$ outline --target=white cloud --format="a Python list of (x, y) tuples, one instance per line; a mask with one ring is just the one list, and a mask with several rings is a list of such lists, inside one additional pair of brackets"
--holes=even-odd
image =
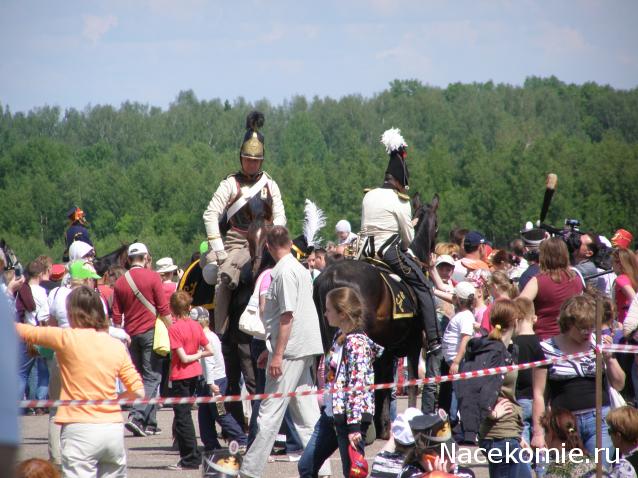
[[(144, 3), (146, 4), (152, 14), (159, 16), (173, 19), (188, 20), (197, 15), (201, 15), (206, 9), (208, 3), (204, 0), (146, 0)], [(221, 5), (212, 4), (213, 7), (221, 9)]]
[(116, 16), (112, 15), (101, 16), (91, 15), (85, 15), (84, 20), (82, 36), (94, 44), (98, 42), (107, 32), (118, 25), (118, 20)]
[(543, 49), (545, 53), (551, 56), (572, 54), (585, 52), (589, 47), (585, 39), (580, 31), (572, 27), (560, 26), (552, 24), (546, 24), (541, 27), (540, 34), (535, 38), (535, 43)]
[(409, 33), (403, 36), (399, 44), (395, 47), (384, 49), (376, 53), (376, 59), (388, 64), (403, 76), (408, 75), (415, 75), (419, 77), (428, 77), (432, 71), (432, 60), (419, 45), (418, 37), (413, 34)]

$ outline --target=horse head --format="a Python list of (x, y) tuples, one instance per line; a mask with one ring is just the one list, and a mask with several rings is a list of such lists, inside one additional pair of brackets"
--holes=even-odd
[(4, 239), (0, 239), (0, 250), (1, 248), (6, 261), (5, 268), (8, 269), (14, 269), (21, 274), (23, 270), (23, 267), (13, 250), (9, 246)]
[(115, 250), (103, 256), (95, 258), (93, 264), (97, 273), (101, 276), (103, 276), (111, 266), (115, 266), (126, 267), (127, 261), (129, 243), (122, 243), (122, 245)]
[(270, 255), (265, 245), (268, 228), (272, 225), (270, 221), (266, 221), (262, 219), (257, 221), (252, 222), (248, 230), (248, 236), (247, 236), (249, 251), (251, 259), (251, 270), (252, 280), (256, 280), (259, 273), (266, 268), (274, 266), (274, 261)]
[(423, 203), (419, 193), (416, 193), (412, 200), (412, 206), (414, 213), (414, 218), (417, 222), (415, 228), (415, 235), (410, 248), (421, 262), (425, 265), (430, 265), (431, 257), (431, 253), (434, 251), (438, 229), (438, 223), (437, 212), (439, 205), (439, 195), (435, 193), (430, 203)]

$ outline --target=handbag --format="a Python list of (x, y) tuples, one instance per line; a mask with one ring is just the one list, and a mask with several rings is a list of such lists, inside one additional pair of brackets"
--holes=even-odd
[(240, 316), (238, 325), (239, 330), (260, 340), (265, 340), (266, 336), (265, 327), (259, 313), (259, 289), (264, 276), (260, 276), (257, 281), (252, 295), (244, 311)]
[[(156, 318), (153, 342), (153, 351), (160, 356), (166, 356), (170, 351), (170, 341), (167, 327), (161, 318)], [(132, 290), (135, 296), (155, 317), (157, 313), (155, 306), (148, 301), (139, 290), (132, 277), (129, 270), (125, 274), (125, 278)]]

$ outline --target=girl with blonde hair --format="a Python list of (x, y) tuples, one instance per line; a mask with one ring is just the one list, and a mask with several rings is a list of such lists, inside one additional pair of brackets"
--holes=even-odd
[(364, 455), (365, 435), (374, 415), (374, 392), (368, 388), (364, 389), (355, 389), (359, 387), (367, 387), (374, 383), (373, 361), (383, 352), (383, 348), (371, 340), (365, 333), (364, 306), (358, 293), (352, 288), (342, 287), (331, 290), (327, 295), (325, 315), (329, 324), (338, 329), (332, 346), (325, 359), (326, 369), (326, 391), (335, 389), (334, 393), (325, 392), (324, 397), (325, 407), (299, 462), (298, 469), (300, 477), (310, 477), (317, 476), (319, 469), (335, 450), (339, 448), (344, 476), (350, 476), (351, 463), (350, 453)]

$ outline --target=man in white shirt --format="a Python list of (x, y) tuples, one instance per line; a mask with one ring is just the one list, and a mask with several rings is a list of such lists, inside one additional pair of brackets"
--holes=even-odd
[[(313, 291), (312, 281), (308, 272), (290, 253), (292, 242), (285, 227), (275, 225), (268, 233), (266, 244), (276, 264), (271, 273), (272, 281), (267, 292), (263, 318), (267, 336), (267, 348), (258, 359), (258, 366), (266, 365), (267, 372), (265, 394), (308, 391), (313, 383), (310, 370), (317, 355), (323, 354), (323, 349), (318, 318), (312, 295)], [(270, 399), (262, 402), (259, 409), (258, 432), (244, 459), (240, 472), (241, 477), (261, 477), (288, 405), (296, 428), (304, 446), (308, 443), (320, 414), (316, 398), (312, 396), (300, 396), (292, 398)]]
[(406, 162), (407, 146), (398, 129), (390, 129), (383, 133), (382, 140), (390, 157), (383, 185), (366, 193), (362, 205), (362, 234), (373, 241), (375, 253), (378, 259), (382, 259), (390, 268), (413, 288), (418, 301), (418, 313), (426, 334), (429, 353), (440, 348), (441, 335), (436, 318), (435, 304), (431, 285), (408, 249), (414, 238), (410, 198), (407, 194), (409, 174)]

